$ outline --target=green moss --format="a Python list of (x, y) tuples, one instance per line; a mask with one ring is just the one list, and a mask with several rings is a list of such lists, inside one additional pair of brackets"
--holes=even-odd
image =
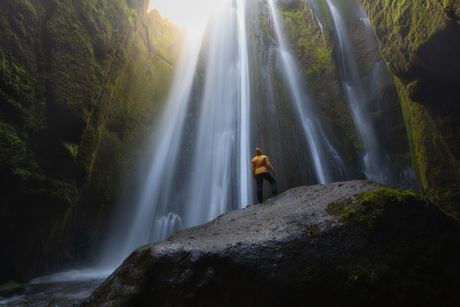
[[(447, 20), (445, 14), (441, 9), (440, 1), (432, 0), (427, 1), (393, 0), (380, 0), (376, 2), (368, 0), (361, 0), (362, 3), (373, 25), (380, 42), (381, 51), (391, 70), (398, 76), (408, 76), (409, 72), (411, 66), (418, 61), (417, 55), (417, 50), (427, 42), (434, 33), (446, 26)], [(411, 57), (406, 55), (411, 53)]]
[[(356, 158), (356, 151), (353, 144), (357, 142), (357, 137), (352, 118), (349, 114), (340, 83), (337, 68), (332, 54), (334, 49), (329, 28), (325, 27), (322, 32), (316, 17), (312, 16), (311, 8), (317, 15), (320, 8), (326, 5), (324, 1), (310, 1), (312, 2), (286, 6), (286, 10), (281, 6), (280, 15), (284, 23), (290, 49), (299, 62), (313, 102), (318, 113), (322, 115), (325, 120), (323, 128), (334, 138), (349, 165), (354, 165)], [(324, 16), (330, 21), (327, 10), (325, 15), (319, 18), (324, 21)]]
[[(18, 255), (7, 255), (17, 259), (16, 270), (27, 276), (47, 267), (49, 263), (61, 263), (78, 254), (90, 254), (121, 188), (131, 185), (135, 176), (135, 163), (141, 159), (145, 137), (149, 135), (168, 93), (180, 47), (181, 32), (156, 12), (147, 13), (147, 1), (130, 1), (130, 8), (125, 0), (84, 0), (40, 1), (19, 0), (0, 2), (0, 152), (1, 183), (0, 192), (0, 230), (13, 234), (0, 240), (7, 247), (15, 241), (24, 242)], [(24, 236), (22, 220), (35, 230), (34, 237)], [(83, 217), (86, 224), (83, 234), (76, 234)], [(146, 26), (140, 26), (140, 17)], [(40, 220), (34, 216), (40, 211)]]
[(404, 86), (399, 79), (395, 78), (408, 133), (412, 164), (421, 190), (428, 197), (440, 205), (442, 209), (451, 214), (458, 217), (460, 216), (460, 205), (457, 204), (460, 199), (460, 191), (457, 189), (460, 185), (460, 167), (458, 163), (436, 126), (436, 122), (432, 119), (427, 110), (421, 105), (410, 100), (407, 92)]
[(72, 156), (72, 157), (76, 158), (78, 153), (78, 145), (73, 143), (67, 142), (61, 142), (61, 143), (65, 148)]
[(314, 224), (310, 225), (307, 229), (307, 230), (310, 236), (317, 236), (320, 230), (319, 226), (317, 224)]
[(132, 8), (129, 9), (131, 16), (138, 16), (136, 10)]
[(5, 123), (0, 122), (0, 162), (6, 163), (7, 166), (11, 169), (15, 169), (25, 164), (26, 163), (25, 159), (27, 159), (26, 146), (23, 140), (17, 136), (17, 132), (15, 128)]
[(23, 291), (25, 290), (23, 285), (18, 283), (14, 281), (10, 281), (6, 283), (1, 285), (0, 286), (0, 296), (6, 296)]
[(384, 215), (385, 211), (388, 206), (398, 206), (414, 202), (422, 201), (422, 197), (411, 192), (403, 191), (390, 188), (379, 188), (377, 190), (356, 195), (357, 202), (353, 202), (349, 199), (346, 205), (340, 205), (333, 203), (328, 205), (328, 211), (340, 217), (339, 221), (346, 223), (357, 223), (366, 227), (367, 228), (373, 228)]

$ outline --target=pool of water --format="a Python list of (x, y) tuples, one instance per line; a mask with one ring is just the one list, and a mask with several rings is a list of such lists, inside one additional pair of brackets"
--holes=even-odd
[(107, 271), (99, 271), (88, 269), (83, 270), (76, 270), (52, 274), (34, 279), (25, 285), (25, 291), (10, 297), (0, 297), (0, 307), (8, 306), (50, 306), (54, 307), (73, 306), (77, 306), (81, 301), (87, 297), (111, 274), (113, 270)]

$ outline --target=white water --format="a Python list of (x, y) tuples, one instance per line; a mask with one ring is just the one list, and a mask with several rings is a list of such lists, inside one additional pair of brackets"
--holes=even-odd
[(356, 64), (350, 47), (351, 45), (348, 36), (346, 24), (341, 15), (334, 4), (332, 0), (326, 0), (329, 7), (330, 12), (339, 47), (340, 63), (343, 73), (342, 82), (345, 93), (345, 97), (350, 109), (355, 126), (361, 141), (364, 146), (364, 151), (363, 160), (365, 168), (365, 174), (368, 179), (380, 182), (385, 183), (385, 178), (382, 172), (383, 161), (381, 152), (377, 149), (376, 140), (377, 140), (373, 126), (369, 118), (369, 111), (367, 105), (366, 93), (361, 79), (356, 69)]
[[(342, 164), (339, 169), (334, 169), (337, 163), (341, 164), (341, 159), (335, 159), (334, 156), (337, 156), (337, 151), (332, 147), (330, 142), (320, 132), (321, 128), (318, 121), (311, 111), (310, 102), (308, 97), (302, 88), (300, 74), (297, 67), (297, 64), (288, 50), (286, 42), (284, 40), (282, 26), (279, 20), (276, 7), (273, 0), (268, 0), (277, 39), (282, 59), (284, 69), (297, 111), (300, 116), (307, 141), (317, 182), (323, 184), (339, 179), (344, 180), (346, 177), (338, 178), (332, 174), (340, 174), (344, 168)], [(333, 164), (327, 162), (334, 161)]]
[(246, 33), (246, 20), (245, 0), (237, 0), (238, 31), (239, 61), (239, 71), (240, 81), (239, 96), (240, 116), (239, 124), (240, 138), (240, 162), (237, 164), (241, 165), (240, 176), (240, 188), (241, 186), (239, 208), (243, 208), (250, 204), (251, 200), (253, 199), (252, 192), (253, 191), (250, 186), (251, 179), (250, 166), (250, 139), (249, 137), (250, 133), (249, 129), (250, 125), (249, 121), (250, 115), (250, 100), (248, 51)]
[(182, 228), (182, 222), (177, 213), (171, 212), (172, 208), (168, 205), (171, 201), (171, 190), (174, 185), (174, 173), (179, 153), (181, 137), (193, 82), (201, 44), (204, 33), (204, 28), (201, 34), (187, 35), (182, 55), (179, 62), (178, 69), (165, 109), (155, 130), (156, 134), (152, 140), (152, 155), (150, 161), (146, 166), (145, 178), (139, 181), (144, 185), (139, 189), (140, 193), (138, 199), (134, 198), (131, 203), (125, 203), (132, 215), (120, 218), (124, 221), (124, 225), (114, 225), (113, 228), (124, 227), (123, 231), (112, 231), (115, 235), (109, 243), (106, 254), (102, 260), (104, 266), (115, 268), (135, 249), (140, 246), (163, 239), (169, 234)]
[[(156, 134), (152, 141), (152, 156), (140, 181), (144, 184), (139, 188), (140, 194), (138, 200), (125, 205), (125, 212), (135, 212), (125, 226), (114, 225), (122, 227), (124, 231), (115, 231), (105, 257), (102, 261), (106, 266), (116, 267), (137, 247), (165, 239), (178, 230), (204, 223), (229, 210), (246, 207), (252, 199), (249, 143), (249, 74), (245, 26), (245, 9), (244, 0), (233, 1), (229, 0), (216, 3), (206, 26), (188, 36), (178, 68), (177, 76), (171, 91), (166, 108), (156, 129)], [(195, 118), (190, 118), (189, 109), (192, 99), (198, 111)], [(197, 61), (206, 68), (203, 75), (197, 76)], [(185, 134), (193, 140), (188, 140), (190, 147), (185, 153), (183, 143)], [(126, 214), (122, 219), (128, 219), (130, 215)]]
[(84, 270), (74, 270), (52, 274), (33, 279), (28, 284), (24, 285), (25, 290), (21, 293), (10, 297), (0, 297), (0, 306), (52, 306), (67, 306), (74, 305), (87, 297), (111, 274), (113, 270), (99, 271), (92, 269), (86, 269)]
[(245, 207), (249, 201), (249, 183), (251, 173), (249, 163), (249, 106), (248, 65), (244, 18), (244, 2), (239, 0), (236, 7), (232, 7), (230, 2), (213, 15), (209, 25), (207, 58), (204, 91), (199, 119), (198, 138), (196, 144), (192, 175), (189, 184), (190, 189), (188, 199), (190, 203), (184, 216), (185, 226), (189, 227), (204, 223), (229, 210)]

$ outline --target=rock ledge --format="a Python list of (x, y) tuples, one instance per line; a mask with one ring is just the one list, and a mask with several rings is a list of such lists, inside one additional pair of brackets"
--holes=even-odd
[(181, 231), (164, 241), (142, 247), (133, 252), (117, 270), (88, 298), (79, 306), (185, 306), (363, 306), (405, 306), (409, 305), (428, 306), (449, 306), (460, 302), (458, 277), (460, 272), (460, 221), (441, 212), (438, 208), (421, 196), (369, 181), (351, 181), (294, 188), (261, 204), (223, 214), (209, 223)]

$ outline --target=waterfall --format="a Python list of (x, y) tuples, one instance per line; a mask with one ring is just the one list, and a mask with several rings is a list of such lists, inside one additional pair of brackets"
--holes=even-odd
[[(177, 73), (165, 109), (155, 130), (156, 134), (152, 139), (151, 156), (143, 167), (138, 196), (124, 201), (124, 209), (115, 223), (113, 233), (102, 261), (104, 267), (115, 267), (135, 249), (140, 246), (165, 239), (179, 229), (204, 223), (229, 210), (246, 207), (253, 198), (249, 185), (251, 181), (249, 141), (249, 74), (245, 22), (245, 0), (229, 1), (216, 4), (209, 20), (200, 27), (187, 35)], [(197, 69), (199, 60), (202, 66), (206, 68), (203, 76), (198, 76)], [(197, 108), (195, 119), (191, 114), (191, 108)]]
[[(124, 211), (119, 212), (121, 223), (115, 223), (107, 249), (107, 257), (102, 261), (107, 265), (117, 265), (137, 247), (167, 238), (178, 230), (207, 222), (227, 211), (246, 207), (254, 200), (250, 164), (251, 155), (250, 142), (250, 117), (251, 91), (247, 39), (246, 2), (242, 0), (228, 0), (214, 3), (209, 19), (202, 20), (202, 26), (188, 35), (165, 109), (155, 129), (155, 135), (151, 141), (152, 147), (148, 162), (143, 165), (137, 193), (124, 201)], [(334, 144), (329, 138), (320, 118), (315, 114), (309, 97), (303, 86), (301, 74), (283, 38), (282, 29), (273, 0), (268, 0), (269, 5), (283, 70), (291, 94), (293, 113), (298, 114), (301, 129), (306, 140), (305, 150), (313, 168), (316, 182), (324, 184), (337, 180), (348, 180), (346, 166)], [(381, 182), (383, 157), (374, 144), (375, 138), (371, 124), (366, 118), (364, 92), (355, 68), (350, 63), (350, 52), (347, 48), (346, 33), (339, 32), (345, 28), (335, 8), (328, 1), (338, 36), (343, 74), (343, 85), (358, 132), (365, 146), (364, 161), (368, 178)]]
[(189, 187), (188, 205), (186, 213), (186, 226), (194, 226), (208, 221), (229, 210), (247, 206), (249, 199), (249, 184), (251, 175), (249, 161), (249, 137), (248, 132), (249, 104), (248, 65), (244, 18), (244, 0), (239, 0), (234, 7), (229, 3), (214, 13), (209, 25), (207, 58), (206, 69), (204, 76), (205, 81), (199, 119), (198, 135)]
[(329, 8), (338, 44), (339, 56), (339, 64), (342, 68), (342, 83), (346, 99), (360, 139), (364, 146), (365, 152), (363, 159), (365, 168), (365, 174), (368, 179), (384, 183), (385, 181), (381, 169), (383, 164), (382, 153), (378, 151), (376, 144), (377, 139), (371, 122), (368, 115), (369, 113), (367, 105), (366, 93), (361, 78), (358, 73), (352, 52), (345, 22), (336, 7), (331, 0), (326, 0)]
[(311, 158), (313, 163), (317, 183), (325, 184), (335, 180), (345, 180), (346, 178), (342, 172), (345, 168), (337, 154), (338, 152), (325, 137), (319, 119), (314, 115), (311, 107), (311, 103), (300, 82), (301, 78), (297, 66), (291, 54), (289, 53), (287, 45), (283, 37), (283, 31), (278, 16), (276, 7), (273, 0), (268, 0), (268, 2), (272, 16), (274, 28), (283, 64), (283, 68), (289, 84), (289, 88), (292, 94), (295, 107), (300, 117), (305, 135), (307, 140)]
[(181, 218), (176, 214), (170, 211), (168, 204), (171, 200), (174, 177), (174, 168), (177, 164), (177, 159), (179, 152), (181, 136), (183, 128), (188, 104), (201, 44), (201, 38), (189, 35), (184, 44), (184, 50), (188, 51), (182, 53), (177, 74), (164, 110), (156, 129), (156, 133), (152, 140), (152, 144), (150, 161), (143, 165), (147, 170), (139, 181), (143, 183), (136, 198), (129, 200), (124, 200), (124, 204), (132, 212), (131, 217), (124, 212), (119, 212), (120, 217), (114, 222), (112, 234), (106, 250), (106, 254), (102, 259), (103, 265), (109, 267), (116, 267), (137, 247), (166, 238), (164, 234), (182, 228)]
[[(338, 46), (338, 63), (341, 67), (341, 78), (346, 100), (349, 106), (353, 120), (361, 142), (364, 147), (364, 153), (362, 158), (365, 170), (364, 171), (366, 178), (378, 182), (400, 186), (405, 179), (403, 173), (404, 171), (382, 150), (378, 148), (378, 142), (376, 132), (374, 128), (371, 116), (370, 101), (393, 82), (386, 72), (386, 65), (380, 61), (376, 61), (370, 68), (370, 73), (365, 77), (361, 77), (358, 72), (346, 24), (341, 11), (338, 10), (334, 0), (326, 0), (335, 32), (336, 42)], [(362, 26), (366, 34), (365, 39), (368, 40), (373, 31), (368, 17), (361, 5), (356, 1), (353, 3), (357, 9), (353, 14), (353, 18), (356, 18)], [(377, 100), (378, 106), (380, 109), (380, 101)]]

